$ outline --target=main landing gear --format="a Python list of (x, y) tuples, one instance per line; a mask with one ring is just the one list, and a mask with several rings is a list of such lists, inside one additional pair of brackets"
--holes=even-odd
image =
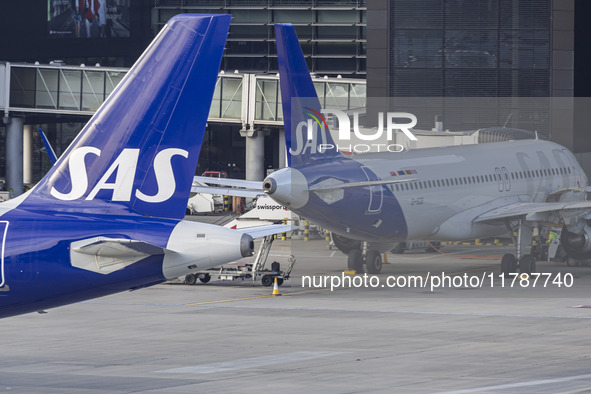
[(372, 274), (380, 274), (382, 267), (382, 261), (381, 254), (379, 251), (372, 249), (367, 250), (367, 242), (363, 242), (362, 249), (352, 249), (348, 254), (348, 269), (353, 270), (359, 273), (363, 271), (363, 265), (365, 264), (367, 273)]
[(536, 262), (533, 256), (528, 253), (524, 253), (529, 246), (531, 248), (533, 228), (526, 226), (522, 220), (519, 220), (517, 227), (517, 237), (513, 236), (513, 228), (509, 225), (507, 225), (513, 238), (516, 248), (516, 255), (508, 253), (503, 256), (501, 260), (501, 271), (506, 278), (518, 271), (520, 272), (518, 273), (530, 275), (536, 271)]

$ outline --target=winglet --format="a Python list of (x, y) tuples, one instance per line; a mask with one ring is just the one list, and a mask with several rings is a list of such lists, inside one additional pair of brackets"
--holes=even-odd
[(42, 140), (44, 146), (46, 150), (49, 157), (50, 162), (53, 166), (57, 161), (57, 157), (47, 137), (41, 128), (38, 128), (38, 131)]

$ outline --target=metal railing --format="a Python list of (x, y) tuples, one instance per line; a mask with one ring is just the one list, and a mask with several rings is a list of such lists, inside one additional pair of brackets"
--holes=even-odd
[[(2, 63), (0, 69), (0, 108), (6, 117), (11, 113), (38, 113), (53, 114), (92, 115), (121, 81), (128, 69), (116, 68), (73, 66), (20, 64)], [(208, 121), (236, 123), (252, 127), (257, 124), (268, 125), (283, 125), (283, 119), (279, 79), (278, 75), (228, 74), (221, 72), (217, 80)], [(313, 79), (322, 106), (346, 111), (365, 107), (366, 95), (366, 80), (323, 77)]]

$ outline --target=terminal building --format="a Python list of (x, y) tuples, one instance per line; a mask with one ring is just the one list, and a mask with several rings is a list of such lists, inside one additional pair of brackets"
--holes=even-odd
[[(25, 187), (39, 181), (50, 165), (35, 130), (43, 128), (59, 156), (168, 19), (179, 13), (230, 13), (233, 18), (197, 172), (226, 171), (230, 177), (262, 179), (267, 171), (284, 165), (283, 132), (273, 23), (290, 22), (295, 25), (309, 67), (326, 106), (347, 110), (366, 106), (366, 97), (407, 97), (561, 98), (578, 100), (559, 101), (560, 109), (550, 104), (527, 111), (522, 108), (500, 111), (495, 119), (453, 118), (447, 108), (439, 107), (419, 119), (419, 128), (431, 129), (435, 114), (443, 120), (445, 129), (462, 130), (504, 126), (535, 131), (574, 150), (584, 166), (591, 148), (591, 139), (586, 138), (586, 126), (591, 123), (582, 97), (591, 96), (590, 59), (583, 47), (590, 35), (586, 16), (591, 14), (591, 4), (583, 0), (312, 0), (93, 0), (89, 11), (81, 0), (13, 0), (2, 3), (0, 53), (0, 110), (4, 111), (0, 128), (0, 154), (0, 178), (24, 177)], [(10, 185), (18, 195), (21, 188), (19, 182)], [(22, 154), (24, 165), (14, 165)]]
[[(277, 72), (277, 60), (273, 24), (279, 22), (292, 22), (296, 27), (308, 64), (316, 79), (318, 88), (333, 107), (348, 109), (352, 105), (363, 107), (365, 94), (366, 0), (331, 1), (323, 0), (294, 1), (290, 0), (157, 0), (153, 1), (95, 0), (90, 6), (105, 10), (104, 25), (100, 22), (100, 12), (86, 15), (78, 0), (33, 0), (25, 5), (15, 1), (0, 17), (4, 29), (11, 32), (11, 40), (1, 41), (2, 98), (0, 102), (4, 120), (0, 126), (0, 143), (8, 148), (0, 153), (0, 178), (20, 178), (20, 171), (10, 172), (21, 153), (15, 149), (24, 143), (24, 164), (22, 168), (25, 186), (36, 183), (48, 169), (49, 163), (40, 140), (34, 133), (40, 127), (46, 132), (58, 155), (63, 151), (168, 19), (179, 13), (230, 13), (233, 17), (197, 172), (222, 170), (232, 177), (262, 180), (267, 170), (284, 166), (283, 129)], [(82, 13), (81, 21), (76, 23), (76, 12)], [(18, 195), (19, 186), (10, 185)], [(26, 14), (27, 24), (20, 22)]]

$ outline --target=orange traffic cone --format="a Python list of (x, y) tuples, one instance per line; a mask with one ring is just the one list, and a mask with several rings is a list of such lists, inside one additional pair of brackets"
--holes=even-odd
[(277, 281), (277, 277), (275, 277), (274, 280), (273, 292), (272, 295), (275, 296), (281, 296), (281, 293), (280, 295)]

